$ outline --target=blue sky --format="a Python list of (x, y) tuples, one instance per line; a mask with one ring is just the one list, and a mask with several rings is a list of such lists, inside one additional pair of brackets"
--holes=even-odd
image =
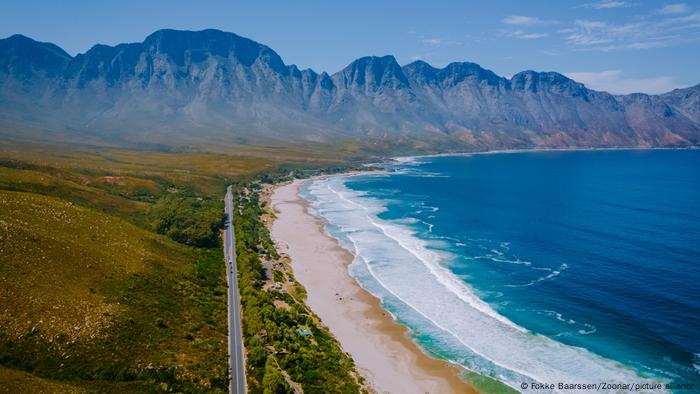
[(192, 29), (216, 28), (237, 33), (265, 44), (277, 51), (286, 62), (318, 71), (335, 72), (360, 56), (393, 54), (402, 65), (419, 58), (440, 67), (454, 61), (473, 61), (506, 77), (526, 69), (562, 72), (596, 89), (619, 93), (640, 92), (657, 93), (700, 83), (700, 2), (603, 0), (586, 2), (566, 1), (496, 1), (475, 2), (434, 0), (412, 5), (410, 1), (229, 1), (204, 0), (193, 2), (151, 0), (110, 2), (92, 1), (66, 1), (4, 0), (0, 17), (0, 37), (21, 33), (36, 39), (55, 43), (72, 54), (83, 52), (96, 43), (109, 44), (142, 41), (145, 36), (160, 28)]

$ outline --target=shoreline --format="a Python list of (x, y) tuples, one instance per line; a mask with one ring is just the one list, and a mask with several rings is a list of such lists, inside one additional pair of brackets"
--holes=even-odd
[(400, 162), (420, 158), (443, 157), (480, 155), (499, 154), (537, 153), (558, 152), (585, 152), (608, 151), (635, 151), (678, 150), (700, 150), (700, 146), (691, 146), (687, 147), (585, 147), (555, 148), (533, 148), (511, 149), (503, 149), (463, 152), (439, 153), (430, 154), (401, 156), (390, 157), (385, 160), (397, 161)]
[(351, 355), (359, 372), (376, 392), (411, 393), (476, 393), (477, 390), (459, 377), (463, 370), (447, 361), (434, 358), (425, 353), (408, 335), (409, 329), (395, 321), (391, 314), (382, 308), (380, 300), (363, 288), (348, 272), (348, 266), (355, 257), (326, 233), (322, 221), (307, 212), (308, 203), (297, 194), (302, 181), (296, 181), (274, 186), (271, 192), (270, 206), (277, 217), (268, 225), (279, 252), (290, 256), (292, 269), (297, 280), (307, 289), (306, 303), (337, 338), (343, 349)]

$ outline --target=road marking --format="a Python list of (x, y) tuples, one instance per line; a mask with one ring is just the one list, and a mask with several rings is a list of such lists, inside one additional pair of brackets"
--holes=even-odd
[[(235, 235), (233, 227), (233, 199), (231, 186), (228, 186), (225, 199), (226, 227), (224, 235), (224, 257), (227, 264), (228, 300), (228, 317), (229, 333), (228, 337), (229, 353), (229, 390), (230, 394), (245, 394), (245, 384), (244, 363), (242, 351), (243, 347), (241, 334), (240, 305), (236, 272), (237, 268), (235, 246)], [(235, 380), (234, 377), (234, 367), (235, 369)]]

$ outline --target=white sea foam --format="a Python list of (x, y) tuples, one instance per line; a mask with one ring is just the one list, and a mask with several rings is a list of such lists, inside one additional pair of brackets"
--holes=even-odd
[[(581, 327), (576, 330), (576, 332), (581, 335), (589, 335), (597, 332), (597, 327), (589, 323), (579, 323), (574, 320), (569, 318), (565, 318), (561, 313), (555, 311), (549, 310), (537, 311), (538, 314), (543, 314), (554, 317), (559, 321), (566, 323), (570, 325)], [(556, 336), (570, 336), (572, 332), (558, 333)]]
[(550, 316), (554, 316), (557, 320), (570, 324), (574, 324), (577, 322), (576, 321), (572, 319), (568, 319), (564, 318), (562, 314), (558, 312), (549, 310), (548, 310), (541, 311), (546, 315)]
[[(641, 381), (634, 371), (583, 349), (566, 345), (544, 336), (531, 333), (507, 319), (474, 294), (473, 290), (442, 265), (454, 256), (436, 250), (426, 241), (417, 237), (414, 230), (402, 224), (380, 219), (377, 214), (385, 209), (383, 203), (346, 189), (341, 176), (310, 181), (306, 189), (315, 212), (338, 230), (330, 232), (355, 254), (356, 258), (351, 267), (361, 265), (381, 288), (379, 292), (389, 294), (401, 304), (395, 306), (398, 314), (405, 308), (405, 313), (422, 317), (428, 333), (437, 330), (446, 341), (459, 347), (460, 359), (467, 360), (465, 367), (500, 379), (517, 389), (522, 381), (550, 382), (555, 381), (569, 382), (604, 381), (612, 382)], [(550, 280), (566, 269), (565, 265), (534, 281)]]
[(428, 227), (428, 232), (432, 232), (434, 225), (434, 224), (428, 222), (420, 219), (417, 219), (417, 222), (419, 222), (423, 224)]
[(417, 165), (422, 163), (424, 163), (418, 159), (422, 156), (407, 156), (403, 157), (395, 157), (393, 160), (403, 166), (410, 165)]
[(693, 366), (696, 371), (696, 372), (700, 374), (700, 353), (695, 353), (694, 356), (694, 361)]
[(594, 333), (597, 331), (597, 328), (593, 325), (586, 323), (585, 324), (586, 328), (585, 329), (581, 329), (577, 332), (582, 335), (586, 335)]
[(551, 270), (553, 269), (543, 267), (539, 268), (533, 268), (536, 269), (547, 270), (551, 272), (547, 275), (543, 276), (524, 284), (508, 284), (504, 286), (509, 287), (527, 287), (532, 286), (541, 282), (555, 278), (561, 274), (564, 270), (568, 268), (568, 265), (565, 263), (563, 263), (558, 270)]
[[(494, 262), (512, 264), (530, 266), (532, 266), (532, 262), (525, 260), (517, 259), (513, 260), (509, 259), (495, 257), (491, 255), (486, 255), (482, 256), (475, 256), (474, 259), (482, 259), (489, 260)], [(544, 267), (531, 267), (534, 269), (551, 270), (551, 269)]]
[(408, 224), (413, 224), (421, 222), (421, 220), (416, 218), (410, 217), (406, 217), (408, 218), (404, 218), (395, 220), (397, 223)]

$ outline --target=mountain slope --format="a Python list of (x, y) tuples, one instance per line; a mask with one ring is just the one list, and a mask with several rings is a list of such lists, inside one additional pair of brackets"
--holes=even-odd
[(700, 144), (700, 85), (656, 96), (641, 94), (620, 96), (594, 91), (558, 73), (525, 71), (506, 79), (473, 63), (453, 63), (439, 70), (420, 60), (401, 67), (393, 56), (359, 58), (333, 76), (287, 65), (271, 48), (240, 36), (216, 30), (191, 31), (159, 30), (141, 42), (114, 46), (96, 45), (84, 54), (72, 57), (53, 44), (39, 43), (19, 34), (0, 41), (0, 126), (8, 130), (15, 123), (71, 133), (85, 133), (121, 143), (154, 142), (172, 146), (203, 143), (222, 144), (241, 142), (278, 144), (311, 141), (326, 143), (343, 140), (359, 140), (366, 144), (419, 146), (453, 150), (521, 147), (620, 146), (688, 146)]

